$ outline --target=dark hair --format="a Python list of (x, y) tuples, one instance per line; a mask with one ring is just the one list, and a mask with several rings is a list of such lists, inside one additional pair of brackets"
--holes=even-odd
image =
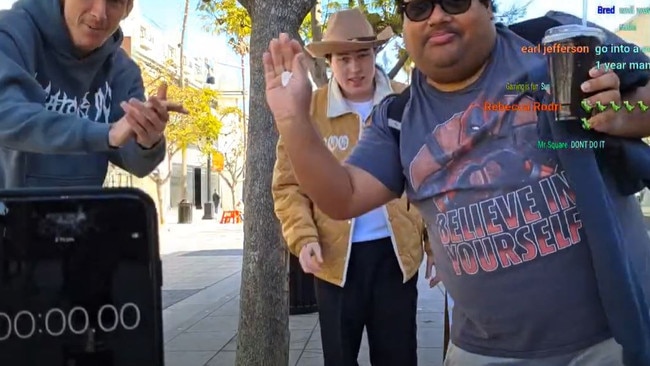
[[(328, 62), (331, 62), (332, 54), (327, 54), (324, 56)], [(377, 55), (377, 50), (379, 49), (375, 48), (368, 48), (368, 50), (372, 49), (373, 52), (376, 57)], [(360, 49), (359, 51), (361, 51)]]

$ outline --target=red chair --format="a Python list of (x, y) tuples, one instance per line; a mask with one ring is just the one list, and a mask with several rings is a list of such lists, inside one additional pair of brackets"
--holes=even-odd
[(220, 221), (221, 224), (228, 223), (241, 223), (242, 221), (241, 215), (240, 211), (236, 210), (231, 210), (227, 211), (223, 211)]

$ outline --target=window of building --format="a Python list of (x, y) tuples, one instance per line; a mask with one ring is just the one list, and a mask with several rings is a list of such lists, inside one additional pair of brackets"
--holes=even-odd
[(177, 56), (176, 55), (176, 48), (170, 45), (169, 44), (166, 57), (170, 59), (171, 59), (175, 60)]

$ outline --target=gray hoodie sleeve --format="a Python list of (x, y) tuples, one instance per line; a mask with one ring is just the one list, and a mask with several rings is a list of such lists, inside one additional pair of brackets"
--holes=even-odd
[[(120, 148), (110, 152), (110, 162), (138, 177), (144, 177), (151, 173), (164, 159), (166, 150), (166, 142), (164, 136), (162, 140), (150, 149), (145, 149), (137, 144), (135, 139), (130, 140), (127, 144)], [(114, 65), (117, 69), (115, 71), (117, 76), (113, 90), (123, 90), (127, 91), (125, 101), (135, 98), (144, 102), (145, 96), (143, 82), (140, 69), (124, 52), (120, 51), (116, 58)], [(117, 101), (116, 106), (112, 113), (115, 117), (116, 122), (125, 114), (119, 105), (121, 101)]]
[[(0, 146), (9, 149), (26, 152), (53, 154), (82, 154), (92, 152), (109, 151), (108, 137), (109, 125), (102, 123), (92, 123), (74, 115), (68, 115), (46, 110), (44, 103), (46, 95), (41, 86), (30, 71), (21, 49), (11, 35), (0, 30)], [(23, 49), (28, 49), (34, 45), (21, 44)]]

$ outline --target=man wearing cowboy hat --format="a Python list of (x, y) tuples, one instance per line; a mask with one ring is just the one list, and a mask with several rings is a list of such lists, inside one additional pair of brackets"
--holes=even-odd
[[(425, 251), (422, 219), (408, 204), (405, 198), (396, 200), (351, 220), (340, 221), (332, 219), (318, 209), (300, 189), (292, 169), (281, 138), (277, 147), (277, 158), (273, 179), (273, 193), (276, 213), (281, 223), (284, 236), (291, 252), (298, 257), (304, 272), (315, 274), (324, 361), (326, 366), (356, 366), (364, 327), (367, 331), (371, 364), (417, 366), (416, 314), (417, 296), (417, 273)], [(310, 44), (305, 48), (314, 57), (327, 58), (334, 77), (327, 84), (312, 93), (311, 118), (326, 144), (338, 160), (343, 161), (353, 149), (374, 105), (391, 93), (403, 90), (404, 86), (391, 80), (375, 66), (377, 47), (387, 42), (393, 34), (390, 28), (376, 36), (371, 25), (359, 9), (350, 9), (333, 14), (329, 19), (323, 41)]]

